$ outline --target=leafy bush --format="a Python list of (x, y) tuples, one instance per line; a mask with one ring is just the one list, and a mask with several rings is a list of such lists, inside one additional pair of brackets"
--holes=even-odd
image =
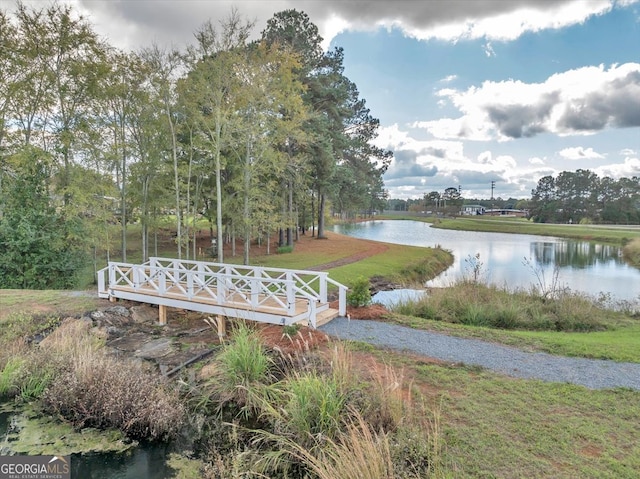
[(294, 246), (292, 245), (287, 245), (283, 246), (279, 246), (276, 251), (277, 251), (277, 254), (281, 254), (292, 253), (294, 249)]
[(360, 277), (354, 281), (347, 295), (347, 302), (350, 306), (357, 307), (368, 306), (371, 302), (371, 298), (370, 287), (368, 279)]

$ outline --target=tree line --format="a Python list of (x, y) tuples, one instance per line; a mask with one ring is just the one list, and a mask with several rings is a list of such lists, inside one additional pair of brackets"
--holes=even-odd
[[(249, 263), (249, 244), (258, 238), (291, 247), (299, 231), (309, 229), (319, 238), (325, 238), (325, 218), (329, 209), (344, 213), (379, 208), (385, 197), (382, 178), (392, 154), (371, 145), (379, 127), (354, 83), (344, 75), (344, 52), (339, 47), (324, 53), (317, 28), (302, 11), (288, 10), (275, 14), (255, 42), (254, 25), (233, 11), (218, 25), (207, 21), (194, 33), (195, 43), (172, 51), (155, 45), (133, 52), (118, 50), (97, 35), (91, 23), (68, 7), (56, 4), (39, 10), (18, 3), (14, 14), (0, 11), (0, 287), (70, 287), (87, 252), (93, 251), (95, 263), (111, 259), (115, 223), (119, 225), (119, 259), (127, 261), (127, 227), (133, 222), (140, 222), (143, 260), (157, 252), (156, 231), (165, 224), (176, 230), (176, 257), (196, 257), (196, 221), (206, 217), (217, 245), (242, 240), (244, 264)], [(217, 261), (224, 262), (224, 248), (218, 247)]]
[(474, 199), (462, 198), (461, 187), (448, 187), (443, 192), (433, 191), (426, 193), (422, 198), (406, 199), (388, 199), (384, 208), (393, 211), (404, 211), (459, 214), (463, 204), (477, 204), (489, 209), (516, 209), (527, 210), (529, 218), (536, 222), (547, 223), (574, 223), (629, 224), (640, 224), (640, 177), (636, 176), (630, 178), (624, 177), (617, 179), (606, 176), (602, 178), (590, 170), (579, 169), (575, 171), (563, 171), (555, 177), (550, 175), (540, 178), (529, 199), (508, 198)]
[(608, 176), (600, 177), (589, 170), (579, 169), (573, 172), (564, 171), (555, 176), (545, 176), (539, 180), (536, 188), (532, 190), (532, 195), (529, 207), (532, 219), (537, 222), (567, 223), (571, 222), (615, 224), (640, 224), (640, 177), (614, 179)]

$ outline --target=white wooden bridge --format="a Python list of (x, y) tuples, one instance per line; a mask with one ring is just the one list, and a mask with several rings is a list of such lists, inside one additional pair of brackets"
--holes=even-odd
[[(98, 295), (102, 298), (131, 300), (160, 306), (160, 324), (166, 324), (166, 307), (173, 307), (227, 317), (284, 325), (303, 322), (314, 328), (346, 313), (346, 295), (347, 287), (329, 278), (326, 272), (271, 268), (152, 257), (148, 262), (141, 264), (109, 262), (107, 267), (98, 272)], [(328, 293), (329, 288), (338, 288), (339, 310), (329, 308)]]

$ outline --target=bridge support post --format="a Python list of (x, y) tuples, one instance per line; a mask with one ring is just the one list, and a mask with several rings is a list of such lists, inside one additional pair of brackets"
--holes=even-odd
[(226, 319), (225, 317), (221, 315), (217, 315), (216, 318), (217, 327), (218, 331), (218, 336), (221, 342), (226, 336)]
[(159, 324), (163, 326), (167, 324), (167, 307), (164, 305), (159, 305)]

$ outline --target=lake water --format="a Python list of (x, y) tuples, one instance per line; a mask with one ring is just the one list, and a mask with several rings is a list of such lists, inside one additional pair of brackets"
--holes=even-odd
[(627, 265), (622, 259), (620, 247), (542, 236), (515, 234), (458, 231), (434, 228), (428, 223), (405, 220), (378, 220), (352, 224), (335, 225), (332, 230), (338, 233), (360, 238), (398, 244), (433, 247), (438, 246), (451, 251), (455, 258), (452, 267), (426, 285), (436, 287), (447, 286), (464, 277), (473, 277), (474, 257), (479, 254), (480, 270), (483, 279), (490, 283), (511, 288), (529, 289), (542, 283), (547, 290), (552, 286), (557, 267), (557, 282), (563, 287), (594, 296), (602, 294), (610, 295), (611, 300), (637, 302), (640, 298), (640, 270)]

